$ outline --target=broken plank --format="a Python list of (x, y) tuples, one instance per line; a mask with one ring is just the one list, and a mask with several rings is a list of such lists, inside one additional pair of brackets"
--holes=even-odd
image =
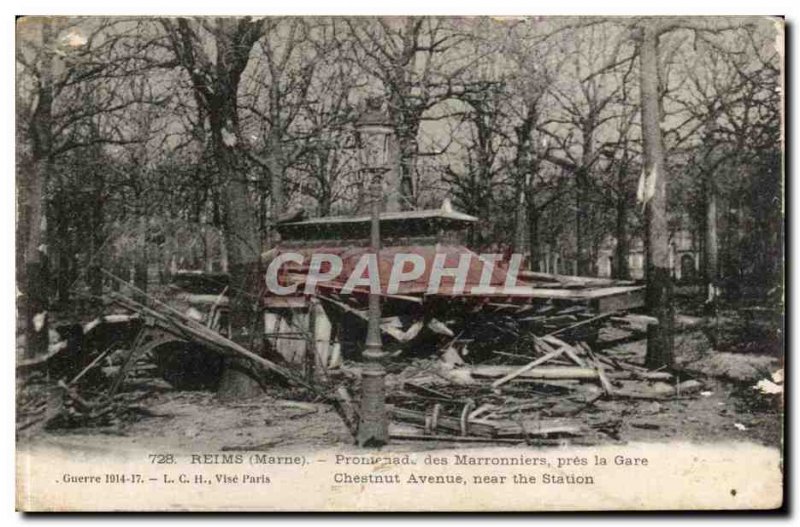
[(581, 367), (586, 367), (586, 363), (583, 359), (579, 357), (574, 348), (562, 340), (557, 338), (552, 335), (547, 335), (543, 337), (542, 336), (541, 340), (560, 347), (564, 349), (564, 353), (577, 365)]
[(551, 421), (536, 419), (527, 419), (529, 420), (511, 421), (504, 421), (503, 425), (498, 424), (496, 428), (498, 437), (520, 436), (521, 437), (534, 437), (558, 435), (580, 436), (586, 432), (585, 428), (579, 423), (556, 420)]
[(611, 396), (613, 395), (614, 389), (605, 373), (604, 367), (600, 360), (595, 355), (590, 347), (583, 341), (577, 343), (577, 346), (585, 352), (589, 359), (592, 367), (594, 367), (597, 371), (601, 386), (606, 394), (606, 395)]
[(73, 385), (79, 380), (89, 371), (93, 368), (104, 358), (112, 351), (113, 345), (108, 347), (102, 352), (88, 365), (69, 382), (68, 385)]
[(453, 397), (443, 392), (421, 385), (415, 383), (410, 381), (403, 382), (403, 388), (415, 393), (430, 397), (448, 400), (452, 400)]
[(396, 440), (423, 441), (444, 441), (464, 443), (487, 443), (510, 444), (517, 444), (524, 443), (524, 439), (503, 438), (489, 437), (455, 436), (418, 434), (409, 434), (391, 433), (389, 439)]
[(468, 419), (475, 419), (489, 411), (495, 409), (496, 405), (491, 404), (487, 403), (484, 403), (474, 410), (469, 414)]
[(588, 319), (584, 319), (569, 326), (564, 327), (549, 333), (545, 336), (553, 336), (581, 327), (592, 324), (597, 323), (613, 316), (617, 312), (606, 312)]
[(545, 355), (510, 373), (497, 380), (492, 383), (492, 388), (496, 389), (517, 377), (550, 360), (559, 356), (563, 353), (564, 349), (562, 348)]
[(703, 388), (703, 384), (695, 380), (687, 380), (675, 386), (670, 386), (659, 383), (652, 387), (647, 387), (643, 389), (633, 389), (627, 388), (615, 391), (615, 396), (624, 398), (635, 399), (656, 400), (665, 399), (676, 396), (686, 395), (698, 392)]
[[(426, 413), (398, 407), (390, 407), (390, 413), (393, 418), (402, 421), (407, 421), (412, 423), (425, 425), (426, 421)], [(447, 416), (439, 416), (437, 420), (437, 429), (439, 428), (458, 433), (462, 432), (460, 420)], [(476, 423), (469, 419), (468, 424), (469, 432), (474, 435), (489, 437), (494, 436), (494, 429), (491, 425), (487, 425), (483, 423)]]
[(335, 392), (335, 396), (333, 399), (333, 404), (351, 435), (355, 438), (357, 433), (359, 418), (358, 412), (353, 402), (347, 389), (344, 385), (340, 385)]
[[(535, 368), (524, 372), (518, 375), (519, 378), (532, 379), (567, 379), (592, 380), (598, 378), (597, 372), (592, 368), (570, 367), (546, 367), (542, 368)], [(479, 378), (501, 378), (520, 368), (498, 365), (477, 365), (470, 368), (471, 376)]]
[(179, 313), (181, 319), (185, 319), (186, 323), (176, 320), (176, 316), (171, 316), (148, 307), (118, 293), (112, 293), (111, 297), (126, 308), (150, 316), (155, 321), (160, 322), (159, 326), (163, 329), (175, 332), (179, 335), (193, 341), (202, 343), (220, 353), (240, 355), (276, 373), (288, 381), (293, 382), (314, 392), (319, 393), (316, 387), (306, 382), (285, 368), (248, 350), (242, 346), (214, 331), (190, 319)]
[(501, 415), (505, 415), (513, 413), (520, 412), (528, 410), (536, 410), (544, 408), (548, 404), (538, 399), (537, 401), (515, 404), (511, 406), (495, 410), (492, 414)]

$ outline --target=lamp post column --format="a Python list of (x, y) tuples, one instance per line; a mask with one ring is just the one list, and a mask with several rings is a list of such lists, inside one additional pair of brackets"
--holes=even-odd
[[(384, 358), (382, 347), (380, 324), (381, 317), (380, 294), (371, 290), (369, 297), (367, 336), (363, 356), (365, 363), (362, 374), (361, 413), (357, 437), (358, 445), (364, 447), (382, 446), (388, 443), (388, 419), (385, 406), (385, 369), (382, 362)], [(380, 217), (382, 196), (381, 177), (380, 170), (375, 170), (370, 188), (371, 200), (370, 250), (378, 262), (380, 247)]]

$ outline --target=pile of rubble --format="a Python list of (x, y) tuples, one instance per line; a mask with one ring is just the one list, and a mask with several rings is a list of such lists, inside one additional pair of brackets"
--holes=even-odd
[[(202, 378), (209, 378), (208, 369), (221, 372), (223, 357), (238, 357), (249, 361), (259, 373), (276, 375), (287, 382), (314, 392), (316, 388), (307, 382), (290, 366), (282, 366), (239, 345), (212, 328), (152, 297), (137, 291), (144, 303), (118, 292), (109, 294), (109, 308), (118, 312), (99, 317), (85, 324), (67, 324), (54, 329), (49, 352), (41, 357), (17, 361), (18, 386), (27, 388), (18, 392), (17, 432), (42, 426), (64, 428), (117, 425), (140, 415), (152, 415), (142, 403), (150, 396), (161, 391), (174, 389), (173, 383), (191, 387), (209, 387), (213, 381), (203, 386)], [(189, 356), (184, 360), (178, 360), (176, 373), (176, 359), (181, 355)]]
[(650, 371), (642, 366), (600, 350), (595, 351), (584, 341), (568, 341), (553, 335), (528, 335), (533, 344), (526, 354), (497, 352), (497, 360), (468, 364), (451, 347), (436, 361), (422, 360), (394, 375), (390, 374), (388, 400), (393, 424), (393, 439), (498, 442), (558, 443), (565, 440), (575, 443), (617, 440), (622, 415), (602, 411), (594, 405), (600, 400), (659, 400), (695, 396), (704, 389), (700, 380), (679, 377), (665, 371)]
[[(676, 377), (671, 372), (646, 370), (638, 358), (610, 348), (617, 342), (644, 339), (650, 319), (618, 308), (599, 313), (587, 291), (594, 282), (549, 284), (550, 289), (569, 292), (569, 298), (534, 298), (523, 302), (479, 301), (453, 298), (440, 301), (430, 298), (384, 318), (381, 325), (390, 363), (388, 402), (394, 439), (548, 443), (567, 440), (578, 443), (619, 439), (620, 414), (597, 410), (598, 400), (661, 399), (690, 396), (702, 390), (699, 380)], [(48, 387), (20, 402), (18, 431), (39, 424), (67, 427), (115, 425), (149, 413), (145, 405), (150, 394), (173, 388), (177, 381), (165, 374), (165, 364), (182, 353), (191, 353), (192, 360), (181, 363), (183, 380), (196, 378), (203, 372), (186, 369), (204, 356), (208, 362), (234, 356), (248, 361), (256, 372), (307, 392), (317, 400), (334, 404), (351, 432), (357, 429), (358, 409), (351, 394), (358, 394), (359, 361), (331, 370), (312, 369), (267, 358), (228, 339), (215, 325), (133, 289), (136, 298), (117, 292), (108, 297), (115, 312), (62, 333), (47, 356), (18, 363), (18, 372), (35, 379), (50, 380)], [(366, 314), (358, 299), (330, 292), (316, 296), (340, 327), (366, 326)], [(109, 330), (119, 337), (106, 346), (88, 342), (88, 335)], [(307, 360), (317, 364), (314, 335), (307, 334)], [(616, 332), (622, 337), (598, 339), (599, 334)]]

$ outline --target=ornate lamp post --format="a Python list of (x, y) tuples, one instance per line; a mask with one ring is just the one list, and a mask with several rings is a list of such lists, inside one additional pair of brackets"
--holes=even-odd
[[(363, 354), (365, 364), (362, 375), (361, 412), (357, 436), (358, 445), (364, 447), (382, 446), (388, 442), (388, 420), (385, 408), (385, 370), (382, 362), (384, 355), (382, 348), (380, 325), (380, 295), (371, 291), (369, 296), (367, 337)], [(389, 153), (388, 142), (393, 129), (388, 123), (388, 117), (382, 112), (380, 99), (371, 98), (367, 100), (366, 111), (357, 124), (362, 169), (370, 178), (371, 220), (371, 240), (370, 249), (378, 261), (380, 248), (380, 217), (382, 197), (382, 188), (381, 181), (383, 174), (389, 170)]]

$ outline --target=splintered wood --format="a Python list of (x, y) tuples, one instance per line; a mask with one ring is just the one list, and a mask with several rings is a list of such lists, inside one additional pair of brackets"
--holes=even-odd
[[(602, 312), (582, 288), (620, 286), (608, 280), (556, 276), (532, 273), (528, 278), (562, 294), (544, 300), (532, 298), (529, 303), (485, 301), (463, 298), (387, 299), (387, 310), (380, 326), (388, 357), (387, 400), (393, 438), (408, 440), (556, 444), (564, 441), (587, 444), (618, 440), (625, 406), (631, 400), (653, 400), (691, 396), (702, 390), (702, 382), (667, 371), (651, 371), (598, 334), (605, 329), (626, 333), (626, 343), (643, 337), (652, 319), (620, 310)], [(359, 423), (358, 399), (360, 374), (359, 365), (328, 370), (323, 360), (313, 372), (302, 371), (300, 365), (261, 356), (215, 330), (210, 318), (204, 323), (105, 271), (106, 276), (123, 284), (137, 299), (112, 291), (108, 302), (126, 313), (107, 314), (82, 326), (78, 333), (84, 338), (103, 324), (118, 324), (127, 337), (87, 353), (87, 346), (62, 344), (49, 355), (18, 365), (20, 375), (35, 375), (58, 382), (22, 405), (18, 431), (43, 426), (112, 426), (129, 417), (149, 413), (143, 403), (155, 391), (172, 388), (160, 362), (183, 349), (192, 352), (192, 361), (177, 362), (181, 379), (195, 379), (204, 373), (194, 365), (205, 356), (244, 358), (268, 383), (300, 391), (335, 406), (350, 433), (356, 435)], [(362, 345), (367, 316), (362, 299), (332, 292), (314, 297), (313, 304), (335, 323), (337, 343), (358, 351)], [(223, 295), (192, 295), (192, 302), (224, 307)], [(332, 327), (324, 336), (300, 334), (311, 350), (321, 340), (332, 346)]]
[[(543, 336), (533, 336), (528, 353), (495, 353), (490, 362), (455, 365), (441, 360), (418, 372), (407, 372), (397, 389), (389, 393), (390, 415), (399, 426), (392, 435), (396, 439), (476, 442), (523, 442), (546, 445), (564, 443), (587, 444), (618, 439), (624, 413), (604, 411), (595, 406), (600, 401), (620, 400), (622, 405), (629, 399), (656, 400), (687, 396), (700, 391), (704, 384), (694, 379), (682, 380), (667, 371), (651, 371), (598, 349), (593, 349), (586, 341), (561, 339), (552, 331)], [(517, 362), (527, 358), (526, 364), (496, 364), (497, 360)], [(611, 317), (593, 317), (593, 322)]]

